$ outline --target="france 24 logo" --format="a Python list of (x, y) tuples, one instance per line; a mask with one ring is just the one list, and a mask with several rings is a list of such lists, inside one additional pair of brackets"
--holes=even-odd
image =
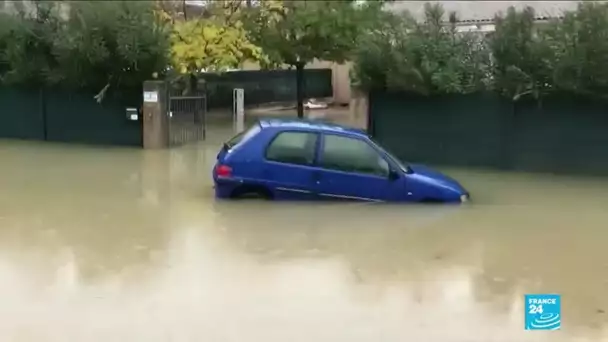
[(561, 327), (561, 296), (556, 294), (530, 294), (525, 296), (525, 330), (559, 330)]

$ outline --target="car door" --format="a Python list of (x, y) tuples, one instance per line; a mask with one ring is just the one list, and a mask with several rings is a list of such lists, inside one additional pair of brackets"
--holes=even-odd
[(390, 201), (398, 198), (399, 186), (401, 182), (389, 179), (390, 165), (384, 157), (365, 140), (342, 135), (323, 134), (318, 161), (319, 171), (316, 175), (317, 191), (320, 198), (373, 201)]
[(272, 139), (266, 148), (265, 153), (265, 164), (262, 174), (266, 186), (273, 190), (276, 199), (302, 199), (306, 200), (316, 198), (313, 176), (316, 169), (315, 165), (316, 152), (318, 147), (319, 135), (313, 132), (299, 131), (281, 131)]

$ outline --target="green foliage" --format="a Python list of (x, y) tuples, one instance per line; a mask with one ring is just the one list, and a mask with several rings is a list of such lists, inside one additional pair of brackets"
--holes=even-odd
[(261, 49), (250, 42), (241, 19), (242, 13), (239, 5), (229, 1), (217, 1), (208, 5), (204, 16), (185, 21), (175, 21), (171, 35), (171, 57), (172, 65), (180, 74), (192, 74), (204, 71), (223, 71), (229, 68), (236, 68), (243, 62), (247, 60), (258, 60), (261, 55)]
[(575, 93), (588, 96), (604, 98), (608, 96), (608, 67), (606, 63), (608, 57), (608, 4), (604, 3), (582, 2), (579, 6), (577, 11), (567, 13), (562, 21), (551, 23), (542, 33), (542, 37), (550, 50), (553, 66), (551, 77), (552, 84), (555, 90)]
[(454, 24), (457, 18), (452, 14), (446, 19), (440, 6), (427, 4), (425, 20), (418, 24), (407, 14), (386, 14), (374, 29), (366, 31), (360, 39), (355, 55), (354, 81), (363, 88), (397, 90), (423, 94), (454, 93), (468, 93), (483, 90), (496, 91), (515, 100), (523, 96), (530, 96), (539, 100), (544, 96), (556, 92), (566, 92), (594, 97), (608, 97), (608, 39), (608, 3), (581, 2), (576, 11), (567, 12), (563, 19), (546, 22), (537, 21), (533, 10), (529, 8), (520, 11), (510, 8), (505, 15), (496, 15), (495, 32), (489, 34), (456, 32)]
[(542, 34), (539, 34), (535, 21), (535, 14), (533, 9), (528, 7), (518, 13), (513, 7), (509, 9), (505, 17), (496, 16), (495, 22), (496, 30), (489, 41), (495, 64), (494, 73), (494, 79), (496, 90), (510, 97), (516, 99), (523, 95), (530, 94), (538, 98), (552, 89), (551, 75), (553, 68), (553, 57), (548, 45)]
[[(34, 2), (34, 7), (32, 11), (28, 11), (22, 6), (16, 7), (16, 13), (0, 13), (0, 66), (0, 81), (7, 84), (40, 84), (45, 82), (45, 74), (51, 68), (53, 57), (51, 51), (51, 44), (53, 32), (57, 28), (58, 8), (55, 2)], [(20, 5), (19, 1), (14, 3)]]
[(511, 9), (505, 17), (497, 17), (496, 32), (490, 42), (495, 61), (495, 80), (496, 88), (506, 95), (512, 96), (516, 99), (523, 95), (529, 94), (538, 99), (552, 92), (565, 92), (594, 97), (608, 97), (608, 69), (605, 62), (608, 57), (608, 4), (588, 2), (580, 3), (577, 11), (567, 12), (562, 20), (554, 20), (548, 23), (540, 24), (534, 22), (534, 12), (529, 8), (519, 12)]
[[(381, 9), (386, 0), (350, 1), (313, 1), (267, 0), (254, 3), (240, 0), (219, 0), (210, 2), (196, 14), (185, 19), (156, 7), (153, 1), (32, 1), (33, 8), (26, 8), (17, 1), (17, 13), (0, 13), (0, 83), (39, 86), (50, 85), (101, 90), (99, 100), (110, 87), (139, 86), (144, 80), (160, 76), (172, 65), (172, 70), (191, 77), (201, 71), (220, 71), (236, 67), (246, 60), (258, 60), (263, 66), (293, 65), (301, 72), (303, 65), (316, 59), (340, 62), (354, 60), (353, 82), (364, 89), (380, 88), (425, 94), (468, 93), (491, 89), (514, 99), (530, 95), (538, 99), (551, 92), (567, 92), (596, 97), (608, 97), (608, 4), (585, 1), (574, 11), (566, 13), (563, 19), (545, 23), (536, 22), (531, 8), (518, 11), (512, 8), (503, 16), (496, 16), (496, 31), (488, 36), (475, 32), (457, 32), (455, 14), (446, 15), (439, 5), (426, 4), (424, 21), (416, 22), (408, 13), (396, 14)], [(178, 2), (173, 1), (170, 5), (177, 8)]]
[(483, 41), (474, 35), (467, 33), (457, 33), (454, 24), (456, 20), (454, 13), (450, 15), (452, 25), (444, 25), (445, 14), (440, 5), (427, 4), (425, 8), (425, 19), (423, 23), (418, 23), (407, 13), (397, 14), (385, 13), (381, 24), (376, 29), (368, 31), (362, 36), (354, 58), (356, 64), (353, 77), (359, 86), (366, 89), (379, 88), (411, 92), (428, 95), (439, 93), (467, 93), (479, 90), (487, 84), (489, 73), (489, 55)]
[(292, 65), (305, 64), (315, 59), (342, 62), (348, 59), (356, 43), (359, 33), (366, 28), (367, 21), (365, 15), (380, 6), (368, 2), (358, 7), (353, 1), (289, 1), (269, 0), (261, 2), (258, 6), (249, 8), (246, 24), (249, 35), (253, 43), (261, 47), (266, 57), (265, 62), (270, 65), (278, 65), (287, 64)]
[(168, 32), (165, 25), (155, 15), (153, 3), (148, 1), (76, 2), (49, 2), (41, 1), (34, 3), (36, 8), (33, 14), (23, 11), (18, 15), (3, 15), (0, 31), (1, 60), (4, 64), (3, 82), (11, 84), (40, 85), (59, 85), (67, 87), (85, 88), (103, 90), (98, 97), (99, 101), (110, 86), (140, 86), (144, 80), (152, 78), (155, 73), (163, 72), (167, 64), (168, 52)]
[(388, 80), (391, 74), (391, 68), (406, 60), (398, 57), (400, 47), (404, 46), (410, 33), (415, 28), (415, 22), (408, 12), (398, 15), (387, 12), (383, 12), (378, 15), (377, 25), (363, 33), (359, 38), (358, 44), (353, 54), (354, 63), (351, 72), (351, 78), (353, 85), (364, 89), (381, 88), (386, 88), (388, 85)]
[(38, 86), (48, 85), (75, 88), (85, 88), (100, 91), (97, 97), (100, 101), (109, 88), (139, 86), (146, 80), (162, 76), (168, 70), (191, 76), (201, 71), (220, 71), (237, 66), (246, 60), (255, 60), (260, 57), (261, 49), (249, 42), (242, 20), (241, 1), (232, 0), (210, 2), (197, 16), (186, 21), (163, 9), (163, 4), (175, 9), (176, 4), (161, 2), (156, 4), (151, 1), (34, 1), (34, 11), (21, 7), (18, 13), (0, 14), (0, 79), (3, 83)]
[(123, 1), (125, 2), (71, 2), (71, 15), (65, 24), (60, 26), (52, 43), (52, 50), (58, 66), (49, 73), (49, 82), (55, 84), (64, 84), (80, 87), (101, 87), (111, 84), (135, 86), (153, 77), (153, 73), (161, 71), (167, 66), (167, 30), (156, 18), (151, 3), (147, 2)]

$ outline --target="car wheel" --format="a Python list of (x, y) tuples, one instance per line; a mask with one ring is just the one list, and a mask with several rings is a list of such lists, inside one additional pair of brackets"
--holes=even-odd
[(235, 189), (232, 194), (230, 198), (237, 199), (243, 199), (254, 198), (270, 200), (273, 198), (272, 194), (269, 190), (264, 187), (258, 186), (250, 186), (244, 185), (246, 186), (241, 186)]

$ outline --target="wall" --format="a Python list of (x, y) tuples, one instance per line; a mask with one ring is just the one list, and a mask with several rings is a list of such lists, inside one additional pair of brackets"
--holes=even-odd
[(488, 168), (509, 170), (554, 173), (608, 175), (608, 103), (573, 97), (566, 95), (547, 98), (540, 105), (533, 101), (511, 102), (494, 94), (484, 94), (424, 97), (402, 94), (394, 94), (374, 92), (369, 97), (369, 114), (371, 118), (370, 132), (390, 150), (404, 160), (439, 165)]
[(0, 87), (0, 138), (7, 138), (69, 142), (92, 144), (134, 146), (142, 146), (142, 128), (141, 121), (127, 121), (125, 110), (128, 107), (141, 108), (142, 92), (138, 89), (109, 92), (100, 105), (95, 101), (93, 92), (75, 92), (56, 89), (23, 89), (7, 87)]

